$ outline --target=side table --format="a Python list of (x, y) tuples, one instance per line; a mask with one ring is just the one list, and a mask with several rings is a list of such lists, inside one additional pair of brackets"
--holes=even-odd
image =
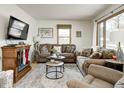
[[(60, 61), (57, 61), (53, 62), (47, 62), (46, 65), (46, 77), (50, 79), (58, 79), (63, 77), (64, 67), (64, 62)], [(52, 66), (53, 70), (51, 70), (53, 71), (49, 70)]]
[(119, 62), (115, 60), (105, 60), (105, 66), (111, 68), (124, 72), (124, 62)]

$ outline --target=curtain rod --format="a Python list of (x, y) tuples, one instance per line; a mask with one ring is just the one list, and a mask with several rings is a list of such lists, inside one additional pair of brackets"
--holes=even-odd
[(94, 21), (96, 22), (101, 19), (108, 15), (113, 13), (113, 12), (117, 10), (123, 6), (124, 6), (124, 4), (121, 5), (108, 13), (97, 19)]

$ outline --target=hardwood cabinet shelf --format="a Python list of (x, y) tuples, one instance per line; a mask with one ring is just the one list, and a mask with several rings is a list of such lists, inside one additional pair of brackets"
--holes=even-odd
[[(10, 70), (10, 69), (14, 70), (14, 82), (16, 82), (20, 79), (28, 72), (31, 70), (30, 61), (28, 59), (28, 55), (30, 47), (30, 45), (18, 45), (13, 47), (7, 46), (3, 46), (2, 49), (2, 58), (3, 56), (2, 60), (3, 59), (2, 63), (3, 61), (2, 69), (5, 70)], [(21, 67), (22, 65), (22, 69)]]

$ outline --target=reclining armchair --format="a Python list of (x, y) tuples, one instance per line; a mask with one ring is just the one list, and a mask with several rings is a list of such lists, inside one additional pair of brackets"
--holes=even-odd
[(85, 60), (84, 63), (83, 65), (82, 63), (82, 70), (84, 71), (85, 75), (88, 74), (88, 69), (91, 64), (93, 64), (103, 66), (105, 65), (105, 60), (103, 59), (87, 59), (89, 60)]
[(67, 82), (67, 86), (70, 88), (110, 88), (119, 87), (123, 87), (124, 89), (124, 77), (122, 72), (112, 69), (102, 66), (98, 65), (91, 64), (88, 69), (88, 74), (84, 77), (83, 81), (73, 80), (71, 80)]

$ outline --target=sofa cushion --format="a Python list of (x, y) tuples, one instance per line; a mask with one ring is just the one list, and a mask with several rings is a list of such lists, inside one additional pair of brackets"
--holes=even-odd
[(46, 44), (42, 45), (40, 45), (39, 48), (40, 53), (48, 53), (48, 48)]
[(90, 83), (90, 85), (95, 87), (98, 88), (113, 88), (114, 86), (112, 84), (100, 79), (96, 78)]
[(62, 53), (74, 53), (74, 52), (76, 48), (76, 46), (72, 44), (63, 44), (62, 47)]
[(66, 47), (66, 52), (69, 53), (71, 53), (71, 47), (69, 46)]
[(112, 52), (107, 51), (103, 51), (102, 54), (102, 58), (105, 59), (112, 59), (114, 55)]
[(112, 59), (115, 54), (116, 56), (116, 51), (112, 49), (108, 49), (102, 48), (103, 49), (99, 49), (96, 51), (102, 53), (102, 57), (100, 58), (105, 59)]
[(102, 57), (102, 53), (98, 52), (93, 52), (90, 56), (90, 58), (95, 59), (100, 59)]
[(65, 58), (74, 58), (75, 57), (74, 53), (62, 53), (61, 55), (65, 56)]
[(83, 49), (81, 55), (87, 57), (89, 57), (93, 52), (93, 48), (86, 48), (88, 49)]
[(63, 54), (64, 53), (66, 52), (66, 46), (63, 45), (61, 49), (63, 50), (61, 50)]
[(118, 81), (117, 82), (114, 87), (117, 88), (124, 88), (124, 74), (123, 77)]
[(68, 53), (73, 53), (75, 51), (75, 47), (73, 46), (67, 46), (66, 51)]
[(52, 44), (40, 44), (39, 47), (39, 51), (44, 53), (49, 52), (51, 52), (51, 50), (53, 46)]

